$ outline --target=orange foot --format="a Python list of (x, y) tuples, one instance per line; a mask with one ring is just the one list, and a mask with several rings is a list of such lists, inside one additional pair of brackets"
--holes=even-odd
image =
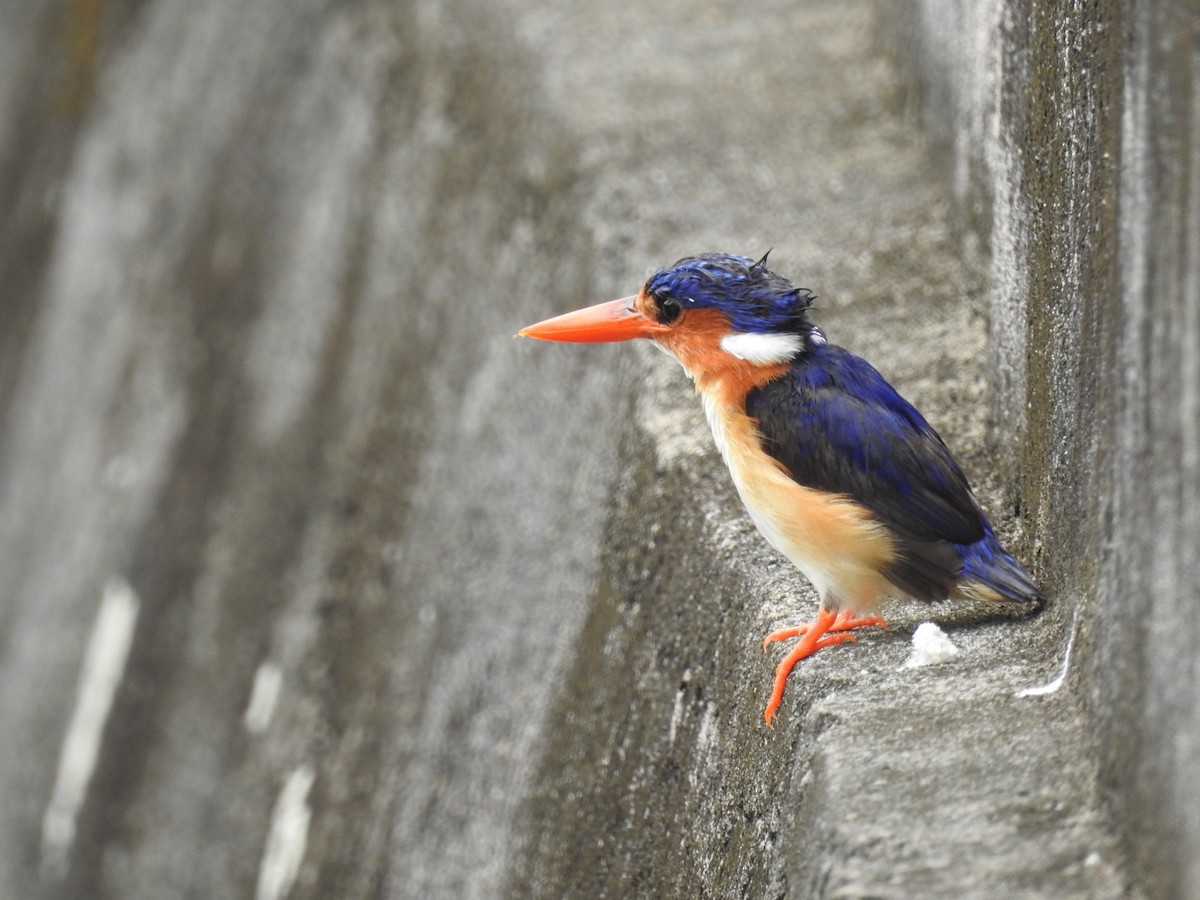
[(835, 613), (821, 605), (816, 622), (778, 630), (768, 635), (763, 641), (764, 648), (773, 642), (801, 636), (801, 639), (776, 668), (774, 686), (771, 697), (764, 712), (764, 718), (768, 727), (773, 727), (776, 712), (781, 703), (787, 679), (795, 665), (801, 660), (826, 647), (848, 641), (856, 641), (856, 636), (848, 632), (855, 628), (879, 625), (886, 627), (885, 621), (877, 616), (859, 616), (848, 609)]

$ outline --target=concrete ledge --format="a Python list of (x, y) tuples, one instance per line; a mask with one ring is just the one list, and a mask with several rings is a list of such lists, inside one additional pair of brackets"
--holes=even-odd
[[(957, 896), (1189, 896), (1197, 892), (1196, 738), (1194, 624), (1178, 614), (1196, 577), (1200, 490), (1196, 50), (1186, 4), (914, 1), (702, 6), (685, 0), (618, 9), (584, 1), (504, 11), (474, 0), (449, 5), (154, 2), (121, 12), (71, 9), (69, 66), (39, 63), (61, 39), (58, 13), (32, 2), (0, 14), (0, 193), (0, 259), (15, 323), (0, 340), (0, 725), (11, 738), (0, 761), (0, 896), (29, 897)], [(895, 606), (888, 630), (813, 658), (792, 679), (776, 731), (760, 724), (774, 657), (758, 648), (764, 632), (812, 613), (812, 589), (755, 535), (714, 452), (696, 399), (674, 365), (648, 348), (542, 346), (510, 339), (518, 327), (553, 311), (632, 291), (654, 267), (700, 250), (758, 253), (774, 245), (772, 264), (814, 290), (829, 337), (872, 360), (934, 423), (961, 459), (998, 526), (1055, 597), (1038, 619), (996, 619), (986, 608)], [(962, 651), (938, 667), (904, 669), (914, 628), (933, 616)], [(79, 713), (93, 656), (112, 661), (99, 717)], [(99, 613), (117, 584), (130, 600), (120, 642)], [(94, 756), (63, 751), (82, 718)]]

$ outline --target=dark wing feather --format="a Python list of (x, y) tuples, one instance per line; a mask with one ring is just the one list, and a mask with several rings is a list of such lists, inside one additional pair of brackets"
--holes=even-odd
[(784, 466), (799, 483), (823, 491), (846, 494), (870, 510), (897, 536), (901, 557), (886, 575), (900, 588), (920, 599), (946, 598), (962, 566), (962, 557), (956, 545), (969, 545), (985, 537), (986, 522), (966, 480), (943, 441), (914, 408), (895, 391), (872, 366), (847, 351), (829, 344), (813, 344), (785, 375), (747, 394), (746, 412), (757, 421), (767, 452)]

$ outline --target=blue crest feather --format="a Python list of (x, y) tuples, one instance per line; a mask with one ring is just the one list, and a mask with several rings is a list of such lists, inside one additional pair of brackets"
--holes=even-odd
[(809, 290), (796, 286), (788, 279), (766, 268), (766, 254), (758, 262), (742, 256), (711, 253), (685, 258), (655, 273), (646, 283), (645, 290), (660, 302), (670, 296), (684, 308), (713, 308), (725, 314), (736, 331), (751, 333), (775, 332), (806, 334), (813, 329), (806, 316), (815, 297)]

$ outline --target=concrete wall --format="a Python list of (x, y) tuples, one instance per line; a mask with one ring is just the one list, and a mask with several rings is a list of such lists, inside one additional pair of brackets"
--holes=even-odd
[[(1197, 896), (1193, 633), (1180, 609), (1197, 572), (1198, 390), (1195, 25), (1185, 4), (936, 3), (668, 4), (622, 9), (586, 2), (500, 10), (490, 3), (150, 2), (120, 6), (11, 0), (0, 12), (0, 610), (0, 896), (30, 897), (961, 896)], [(658, 265), (703, 249), (757, 253), (774, 245), (773, 264), (819, 293), (819, 320), (833, 339), (870, 358), (927, 414), (963, 461), (998, 526), (1056, 598), (1038, 620), (997, 620), (980, 608), (895, 606), (889, 631), (814, 658), (793, 677), (777, 730), (760, 724), (774, 657), (757, 646), (764, 632), (812, 614), (813, 591), (754, 534), (711, 446), (695, 399), (673, 363), (648, 348), (544, 346), (510, 339), (517, 327), (551, 312), (630, 292)], [(912, 628), (932, 615), (963, 650), (952, 664), (905, 670)]]
[(1136, 880), (1155, 896), (1200, 896), (1200, 817), (1194, 777), (1198, 756), (1196, 626), (1187, 611), (1200, 563), (1200, 185), (1197, 21), (1194, 7), (1170, 3), (915, 3), (905, 46), (922, 83), (927, 119), (942, 136), (959, 200), (992, 246), (993, 323), (1017, 320), (1017, 329), (992, 328), (1004, 421), (1026, 415), (1017, 475), (1022, 503), (1037, 527), (1042, 572), (1078, 610), (1080, 649), (1075, 677), (1096, 723), (1103, 790)]

